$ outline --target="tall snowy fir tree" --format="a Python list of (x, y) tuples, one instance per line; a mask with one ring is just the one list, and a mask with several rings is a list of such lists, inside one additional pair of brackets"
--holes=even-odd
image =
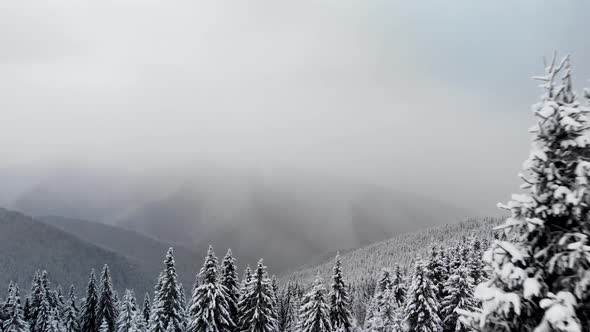
[(146, 325), (150, 322), (150, 315), (151, 307), (150, 298), (148, 293), (146, 293), (144, 299), (142, 310), (142, 314), (144, 321)]
[(106, 322), (108, 328), (108, 332), (116, 332), (116, 327), (117, 313), (116, 306), (113, 294), (113, 288), (111, 279), (110, 275), (110, 271), (108, 265), (104, 265), (101, 275), (100, 286), (100, 292), (99, 299), (97, 307), (97, 320), (101, 322)]
[(557, 63), (555, 56), (547, 67), (545, 75), (537, 78), (542, 84), (544, 92), (539, 103), (533, 106), (533, 111), (538, 123), (531, 129), (533, 144), (529, 159), (524, 163), (523, 184), (526, 193), (513, 195), (511, 200), (505, 207), (512, 214), (501, 227), (515, 238), (512, 242), (497, 240), (485, 254), (485, 259), (492, 269), (490, 280), (478, 285), (475, 296), (482, 301), (483, 311), (471, 316), (476, 327), (483, 331), (590, 331), (590, 229), (589, 225), (590, 199), (590, 171), (587, 108), (582, 107), (573, 89), (569, 56)]
[(4, 307), (4, 312), (8, 315), (7, 319), (2, 322), (0, 331), (1, 330), (4, 332), (29, 332), (29, 326), (26, 320), (25, 320), (23, 311), (21, 305), (20, 293), (18, 285), (13, 285), (10, 289), (9, 294)]
[(68, 297), (65, 306), (63, 317), (63, 321), (65, 329), (65, 332), (80, 332), (80, 325), (78, 320), (79, 314), (79, 310), (76, 303), (75, 289), (73, 285), (69, 289)]
[(275, 298), (270, 279), (269, 280), (262, 258), (258, 263), (249, 283), (247, 283), (246, 290), (239, 302), (240, 313), (238, 326), (238, 330), (242, 332), (272, 332), (277, 330), (277, 318), (275, 304)]
[(393, 296), (395, 300), (397, 305), (401, 307), (404, 304), (406, 296), (406, 289), (402, 274), (399, 265), (395, 265), (394, 274), (392, 282), (392, 288)]
[(328, 296), (329, 300), (330, 314), (330, 319), (331, 325), (334, 331), (349, 332), (352, 330), (352, 326), (351, 303), (348, 295), (347, 288), (343, 279), (342, 272), (342, 266), (339, 254), (337, 254), (333, 270), (331, 290)]
[[(161, 281), (161, 285), (158, 294), (158, 298), (154, 298), (154, 303), (158, 308), (160, 323), (163, 329), (171, 330), (174, 332), (182, 332), (184, 329), (184, 311), (181, 304), (182, 299), (181, 298), (180, 289), (176, 272), (173, 249), (171, 247), (167, 253), (164, 263), (165, 265), (165, 269), (162, 274)], [(171, 323), (173, 327), (168, 328)]]
[(99, 322), (97, 317), (98, 301), (98, 292), (96, 283), (96, 279), (94, 270), (92, 270), (90, 276), (87, 288), (86, 295), (83, 307), (81, 311), (80, 324), (81, 332), (99, 332)]
[(49, 297), (46, 292), (42, 299), (39, 307), (37, 311), (36, 320), (32, 326), (32, 331), (37, 332), (46, 332), (51, 331), (53, 322), (56, 318), (53, 314), (53, 309), (50, 303)]
[(430, 274), (430, 278), (435, 286), (437, 290), (437, 299), (440, 301), (444, 296), (443, 287), (444, 289), (444, 284), (448, 277), (448, 268), (444, 265), (443, 258), (443, 252), (436, 247), (434, 245), (431, 249), (431, 252), (428, 265), (428, 270)]
[(187, 331), (190, 332), (230, 332), (235, 328), (235, 324), (232, 320), (229, 305), (225, 288), (217, 279), (217, 267), (218, 262), (212, 247), (209, 247), (207, 256), (199, 274), (200, 284), (193, 292), (189, 313), (190, 322)]
[(30, 296), (30, 303), (28, 312), (25, 311), (25, 316), (31, 328), (32, 332), (37, 332), (34, 327), (41, 304), (41, 303), (46, 295), (46, 291), (41, 282), (41, 273), (38, 269), (34, 276), (31, 287)]
[(322, 278), (318, 275), (315, 279), (313, 287), (305, 296), (300, 310), (299, 325), (299, 332), (332, 332), (332, 327), (330, 321), (330, 308), (326, 300), (326, 290)]
[(416, 262), (411, 286), (408, 291), (404, 313), (404, 323), (406, 330), (414, 332), (438, 332), (442, 331), (442, 322), (439, 316), (439, 304), (437, 301), (437, 290), (430, 279), (426, 264), (422, 261)]
[(117, 323), (117, 332), (137, 332), (135, 317), (137, 313), (135, 307), (133, 303), (133, 295), (130, 290), (126, 290), (122, 302), (120, 306)]
[(298, 312), (299, 306), (296, 293), (294, 284), (290, 282), (282, 291), (278, 297), (276, 309), (277, 313), (277, 328), (278, 332), (291, 332), (295, 331), (297, 322)]
[(165, 275), (163, 271), (159, 276), (157, 283), (154, 290), (154, 295), (150, 310), (148, 328), (149, 332), (165, 332), (166, 330), (164, 323), (166, 319), (164, 312), (164, 306), (160, 305), (161, 303), (160, 299), (161, 299), (160, 293), (163, 286)]
[(462, 321), (457, 319), (459, 315), (456, 310), (473, 310), (476, 306), (476, 302), (473, 296), (473, 291), (474, 287), (473, 280), (465, 267), (461, 266), (449, 278), (444, 284), (445, 294), (440, 307), (440, 315), (443, 320), (444, 331), (449, 332), (470, 332), (472, 329)]
[(238, 311), (237, 307), (239, 299), (240, 292), (238, 284), (239, 283), (238, 278), (237, 269), (233, 255), (231, 249), (228, 249), (222, 263), (221, 280), (221, 284), (225, 287), (227, 295), (227, 301), (229, 305), (230, 311), (231, 316), (233, 321), (237, 324), (238, 320)]

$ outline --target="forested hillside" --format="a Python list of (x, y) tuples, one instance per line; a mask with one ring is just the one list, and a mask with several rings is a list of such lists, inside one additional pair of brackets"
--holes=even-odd
[[(404, 273), (411, 270), (415, 261), (429, 256), (432, 247), (450, 248), (454, 246), (459, 242), (475, 238), (482, 240), (489, 241), (493, 239), (493, 228), (501, 223), (504, 218), (485, 218), (481, 219), (470, 219), (461, 222), (434, 227), (406, 234), (402, 234), (387, 240), (341, 254), (340, 257), (344, 271), (349, 282), (356, 282), (362, 280), (372, 279), (376, 280), (384, 268), (390, 269), (397, 265), (401, 267)], [(296, 280), (307, 283), (312, 282), (318, 272), (326, 278), (330, 275), (335, 258), (331, 256), (327, 261), (315, 266), (305, 266), (298, 270), (282, 275), (282, 280)]]
[(43, 217), (37, 218), (41, 221), (59, 228), (65, 232), (72, 234), (85, 241), (140, 263), (143, 270), (151, 276), (156, 276), (160, 268), (163, 255), (169, 247), (174, 247), (180, 281), (185, 284), (192, 284), (195, 275), (198, 271), (202, 254), (192, 251), (181, 246), (163, 242), (123, 228), (108, 225), (101, 223), (84, 220), (53, 216), (51, 217)]
[(118, 289), (133, 288), (144, 291), (152, 288), (156, 275), (147, 274), (140, 261), (134, 260), (90, 243), (54, 227), (41, 222), (21, 213), (0, 208), (0, 273), (0, 284), (5, 285), (12, 281), (22, 286), (29, 285), (36, 270), (43, 269), (48, 271), (52, 279), (59, 280), (59, 284), (68, 285), (73, 284), (81, 286), (86, 284), (90, 269), (100, 269), (105, 264), (109, 264)]

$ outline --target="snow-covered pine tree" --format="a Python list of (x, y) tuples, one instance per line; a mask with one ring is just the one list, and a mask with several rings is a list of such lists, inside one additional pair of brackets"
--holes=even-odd
[(117, 311), (114, 299), (113, 293), (113, 289), (111, 280), (109, 267), (105, 264), (102, 271), (101, 276), (100, 284), (101, 286), (100, 291), (100, 295), (97, 307), (97, 320), (102, 322), (105, 321), (108, 327), (108, 332), (116, 332)]
[(375, 293), (382, 293), (386, 290), (390, 288), (391, 288), (392, 284), (391, 274), (389, 270), (387, 269), (383, 269), (379, 280), (377, 286), (377, 292)]
[(68, 299), (65, 306), (63, 317), (63, 321), (65, 329), (65, 332), (80, 332), (80, 325), (78, 319), (79, 315), (79, 311), (76, 302), (75, 289), (72, 284), (69, 290)]
[(1, 330), (4, 332), (29, 332), (29, 326), (27, 322), (24, 318), (24, 314), (21, 306), (20, 293), (18, 285), (13, 285), (10, 289), (9, 295), (7, 299), (4, 307), (4, 311), (8, 316), (8, 318), (2, 322)]
[(239, 331), (246, 332), (274, 332), (277, 328), (277, 318), (275, 304), (275, 299), (270, 280), (267, 275), (266, 269), (261, 258), (258, 263), (255, 271), (251, 277), (251, 280), (246, 287), (246, 292), (240, 300), (238, 306), (240, 310), (239, 322), (237, 326)]
[(295, 288), (294, 283), (290, 282), (280, 293), (277, 300), (277, 328), (278, 332), (291, 332), (295, 331), (296, 327), (298, 313), (299, 307), (296, 294), (295, 293)]
[(149, 294), (147, 293), (146, 292), (144, 299), (142, 311), (142, 315), (146, 326), (147, 328), (147, 325), (150, 321), (150, 313), (151, 307)]
[(400, 307), (404, 304), (406, 296), (406, 289), (402, 274), (399, 265), (395, 266), (393, 281), (392, 282), (392, 289), (393, 295), (397, 305)]
[[(338, 253), (335, 258), (335, 263), (333, 270), (331, 290), (328, 296), (329, 300), (330, 313), (329, 311), (331, 326), (336, 331), (347, 332), (351, 332), (352, 326), (351, 304), (346, 285), (343, 279), (341, 261)], [(385, 286), (389, 289), (390, 285)]]
[(164, 329), (168, 329), (168, 325), (172, 324), (173, 326), (172, 330), (175, 332), (182, 332), (184, 329), (184, 311), (181, 304), (181, 296), (175, 266), (173, 248), (169, 248), (164, 262), (165, 268), (162, 274), (162, 280), (157, 300), (158, 302), (161, 324)]
[(61, 316), (65, 310), (65, 302), (63, 294), (63, 290), (61, 286), (62, 285), (58, 285), (54, 293), (55, 295), (55, 299), (56, 307)]
[(436, 297), (436, 289), (429, 277), (425, 262), (418, 260), (416, 264), (411, 286), (408, 292), (404, 314), (405, 318), (404, 323), (407, 330), (414, 332), (438, 332), (442, 331), (442, 322), (439, 316), (439, 304)]
[(456, 310), (473, 310), (477, 305), (473, 295), (474, 283), (466, 267), (462, 266), (456, 270), (454, 274), (449, 277), (444, 286), (445, 294), (441, 304), (440, 315), (443, 319), (444, 332), (468, 332), (473, 330), (459, 319)]
[(164, 322), (166, 318), (164, 316), (164, 308), (161, 304), (161, 298), (160, 293), (162, 286), (164, 282), (164, 272), (161, 272), (158, 278), (158, 281), (155, 287), (153, 300), (151, 305), (149, 317), (148, 330), (150, 332), (165, 332)]
[(326, 290), (322, 278), (318, 275), (315, 279), (314, 284), (309, 293), (305, 295), (300, 312), (300, 323), (299, 332), (328, 332), (332, 331), (330, 320), (330, 309), (326, 299)]
[(437, 290), (437, 298), (439, 302), (444, 296), (443, 290), (445, 281), (448, 277), (447, 273), (448, 269), (444, 264), (442, 260), (443, 256), (442, 252), (435, 245), (431, 249), (431, 253), (428, 264), (428, 270), (430, 274), (429, 276), (435, 286)]
[(183, 328), (183, 331), (185, 331), (187, 327), (188, 321), (188, 314), (187, 309), (186, 298), (184, 288), (182, 283), (179, 283), (180, 306), (182, 319), (181, 320)]
[(475, 296), (482, 301), (483, 312), (474, 315), (478, 328), (483, 331), (590, 331), (590, 229), (589, 225), (590, 199), (589, 183), (590, 173), (587, 108), (581, 106), (573, 89), (569, 56), (557, 63), (555, 58), (546, 68), (546, 75), (535, 78), (541, 81), (544, 93), (540, 102), (532, 107), (538, 123), (530, 130), (533, 134), (533, 145), (529, 159), (524, 163), (523, 186), (527, 193), (512, 196), (512, 200), (504, 207), (512, 213), (501, 228), (514, 236), (515, 240), (510, 242), (497, 240), (485, 254), (485, 259), (492, 269), (490, 280), (482, 283), (476, 288)]
[(37, 314), (44, 296), (45, 296), (45, 291), (41, 284), (41, 271), (37, 270), (34, 276), (31, 287), (30, 296), (29, 306), (27, 311), (25, 311), (25, 318), (28, 322), (33, 332), (37, 332), (34, 329), (34, 325), (36, 322)]
[(38, 309), (37, 313), (36, 322), (32, 327), (32, 331), (37, 332), (49, 332), (52, 328), (53, 321), (57, 318), (52, 315), (53, 310), (50, 304), (50, 300), (45, 291), (46, 295), (42, 297), (41, 303)]
[(140, 312), (137, 312), (134, 317), (134, 325), (137, 332), (147, 332), (148, 327), (144, 317)]
[(117, 322), (117, 332), (137, 332), (135, 317), (137, 313), (133, 303), (133, 296), (131, 290), (126, 290), (121, 304)]
[(57, 307), (53, 307), (50, 311), (49, 320), (49, 324), (46, 331), (44, 332), (62, 332), (66, 329), (65, 328), (61, 319), (60, 314)]
[(224, 286), (219, 283), (217, 279), (217, 258), (214, 253), (212, 247), (210, 246), (203, 266), (199, 274), (200, 284), (193, 292), (191, 303), (189, 310), (190, 321), (187, 332), (230, 332), (235, 328), (235, 324), (232, 320), (227, 297), (227, 293)]
[(238, 279), (237, 270), (234, 257), (233, 257), (231, 249), (228, 249), (222, 263), (221, 280), (221, 284), (225, 287), (227, 294), (227, 299), (229, 306), (231, 316), (233, 321), (237, 324), (239, 318), (238, 313), (238, 309), (237, 307), (239, 299), (240, 292), (238, 284), (239, 283)]
[(99, 332), (99, 322), (97, 318), (98, 298), (98, 293), (96, 283), (96, 279), (94, 270), (92, 270), (90, 275), (83, 307), (81, 311), (80, 324), (81, 332)]

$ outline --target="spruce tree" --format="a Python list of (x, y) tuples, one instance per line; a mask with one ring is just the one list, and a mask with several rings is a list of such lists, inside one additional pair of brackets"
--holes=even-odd
[(32, 331), (37, 332), (50, 332), (52, 329), (52, 325), (57, 317), (54, 317), (52, 312), (53, 310), (50, 304), (49, 296), (44, 296), (41, 301), (41, 303), (38, 309), (37, 314), (36, 320), (34, 325)]
[(65, 332), (80, 332), (80, 325), (78, 320), (79, 312), (77, 307), (76, 302), (75, 290), (73, 285), (71, 285), (68, 296), (68, 299), (65, 305), (65, 308), (63, 316), (63, 320), (65, 329)]
[(4, 311), (8, 315), (7, 319), (2, 322), (1, 327), (2, 332), (29, 332), (29, 326), (27, 322), (24, 318), (24, 314), (21, 305), (20, 294), (18, 285), (13, 285), (10, 289), (9, 295), (6, 301)]
[(115, 332), (116, 328), (117, 312), (113, 294), (112, 284), (109, 270), (108, 265), (105, 264), (102, 271), (101, 276), (100, 284), (101, 284), (99, 301), (97, 308), (97, 320), (101, 322), (106, 322), (108, 328), (108, 332)]
[(227, 294), (227, 299), (230, 309), (230, 313), (233, 321), (236, 323), (238, 322), (238, 309), (237, 307), (239, 299), (240, 292), (238, 284), (238, 280), (237, 269), (233, 255), (231, 249), (228, 249), (222, 263), (221, 280), (221, 284), (225, 287)]
[(144, 299), (144, 301), (142, 310), (142, 314), (146, 327), (150, 320), (150, 313), (151, 309), (150, 298), (148, 293), (146, 293)]
[[(182, 301), (176, 271), (173, 249), (169, 248), (164, 262), (165, 268), (162, 274), (161, 283), (158, 295), (157, 301), (160, 323), (164, 329), (172, 330), (174, 332), (182, 332), (184, 329), (184, 311), (181, 304)], [(169, 324), (172, 324), (172, 328), (168, 329)]]
[(330, 321), (330, 309), (326, 299), (326, 289), (320, 276), (318, 275), (315, 279), (314, 284), (309, 293), (305, 295), (300, 312), (300, 325), (299, 332), (329, 332), (333, 330)]
[(92, 269), (90, 276), (87, 288), (85, 301), (81, 312), (80, 322), (81, 332), (99, 332), (99, 322), (97, 317), (98, 301), (98, 293), (96, 283), (95, 273)]
[(190, 314), (190, 322), (188, 325), (188, 332), (230, 332), (236, 327), (231, 317), (230, 308), (227, 299), (228, 296), (224, 286), (217, 280), (217, 259), (211, 246), (210, 246), (203, 266), (199, 274), (200, 284), (193, 292), (191, 303), (189, 310)]
[(38, 269), (34, 276), (31, 287), (30, 296), (30, 304), (28, 309), (25, 313), (25, 317), (31, 327), (32, 332), (36, 332), (34, 326), (36, 322), (37, 315), (46, 292), (41, 283), (41, 273)]
[(437, 290), (437, 298), (440, 302), (444, 296), (443, 290), (445, 281), (448, 277), (447, 271), (448, 271), (447, 267), (442, 264), (444, 264), (442, 260), (443, 256), (442, 251), (439, 251), (434, 245), (431, 250), (431, 253), (428, 265), (428, 270), (430, 274), (430, 278), (435, 286)]
[(392, 288), (393, 296), (397, 304), (400, 308), (404, 304), (406, 296), (406, 289), (402, 274), (399, 265), (396, 265), (393, 279), (392, 284)]
[(440, 313), (443, 318), (444, 331), (453, 332), (468, 332), (473, 330), (469, 326), (462, 321), (458, 319), (458, 315), (457, 310), (473, 310), (476, 306), (476, 302), (473, 296), (474, 285), (466, 267), (460, 267), (445, 283), (445, 296), (441, 303)]
[(426, 264), (422, 261), (418, 261), (415, 265), (415, 269), (411, 286), (409, 290), (404, 311), (406, 329), (413, 332), (438, 332), (442, 331), (442, 323), (438, 313), (439, 307), (436, 296), (436, 289), (429, 277), (429, 274), (426, 268)]
[(165, 332), (166, 330), (164, 323), (166, 319), (164, 312), (164, 307), (161, 303), (161, 298), (160, 293), (163, 286), (165, 276), (163, 271), (161, 272), (158, 278), (158, 281), (155, 287), (153, 301), (151, 305), (150, 314), (150, 320), (148, 326), (149, 332)]
[(294, 284), (291, 281), (283, 290), (278, 297), (277, 302), (277, 330), (280, 332), (293, 332), (296, 328), (299, 305), (298, 304), (296, 292)]
[(246, 292), (240, 300), (238, 307), (241, 309), (238, 327), (238, 330), (244, 332), (271, 332), (276, 330), (277, 326), (277, 318), (275, 304), (275, 299), (272, 288), (271, 282), (267, 276), (266, 267), (261, 259), (258, 263), (255, 271), (251, 277), (250, 281), (246, 288)]
[(474, 315), (476, 327), (485, 331), (590, 331), (590, 292), (589, 237), (590, 193), (589, 189), (590, 171), (587, 108), (582, 107), (573, 89), (569, 56), (557, 63), (555, 57), (547, 67), (545, 75), (537, 78), (542, 82), (543, 93), (541, 101), (532, 108), (538, 123), (530, 130), (533, 135), (533, 144), (529, 159), (524, 163), (523, 184), (526, 193), (512, 196), (512, 200), (504, 207), (512, 214), (501, 227), (513, 237), (514, 241), (496, 240), (484, 257), (493, 270), (489, 280), (482, 283), (476, 288), (476, 297), (482, 301), (483, 312)]
[(136, 309), (133, 303), (133, 296), (131, 290), (126, 290), (126, 291), (121, 304), (117, 322), (117, 332), (137, 332), (135, 317), (136, 315)]
[(331, 325), (334, 331), (351, 332), (352, 328), (351, 303), (348, 295), (347, 288), (343, 279), (341, 262), (339, 254), (336, 254), (335, 263), (333, 270), (331, 290), (328, 296), (330, 309), (330, 319)]

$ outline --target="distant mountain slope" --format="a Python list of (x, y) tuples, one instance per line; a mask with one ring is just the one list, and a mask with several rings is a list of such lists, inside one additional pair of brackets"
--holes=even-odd
[(305, 263), (316, 256), (341, 248), (355, 248), (389, 238), (394, 235), (434, 225), (462, 220), (468, 216), (468, 212), (426, 197), (387, 190), (378, 187), (357, 185), (306, 177), (283, 179), (221, 174), (198, 178), (163, 199), (152, 202), (121, 216), (114, 224), (169, 242), (178, 242), (202, 252), (211, 243), (217, 248), (231, 247), (241, 263), (254, 264), (257, 258), (263, 257), (272, 272), (276, 273)]
[[(429, 257), (430, 250), (433, 245), (452, 246), (464, 236), (468, 238), (474, 236), (492, 239), (492, 228), (500, 223), (503, 218), (486, 218), (481, 220), (471, 219), (459, 223), (433, 227), (402, 235), (358, 249), (341, 253), (341, 258), (343, 269), (347, 282), (356, 282), (364, 279), (377, 277), (383, 268), (391, 268), (397, 264), (406, 270), (419, 257)], [(315, 265), (305, 265), (293, 272), (282, 274), (282, 280), (297, 280), (306, 283), (310, 283), (318, 272), (325, 278), (329, 278), (334, 262), (334, 255)]]
[[(181, 246), (163, 242), (135, 232), (117, 227), (95, 222), (70, 218), (52, 216), (37, 218), (41, 221), (57, 227), (66, 232), (74, 235), (88, 242), (139, 262), (142, 264), (142, 268), (152, 272), (154, 278), (157, 277), (157, 273), (162, 269), (162, 263), (165, 254), (169, 247), (174, 247), (174, 251), (175, 259), (180, 280), (187, 286), (191, 285), (205, 255), (205, 251), (198, 253), (187, 249)], [(224, 254), (223, 251), (218, 254)]]
[(139, 292), (151, 291), (158, 275), (146, 273), (140, 262), (133, 260), (92, 244), (52, 226), (39, 221), (21, 213), (0, 208), (0, 285), (6, 285), (12, 280), (20, 284), (23, 289), (27, 290), (36, 269), (46, 269), (49, 273), (52, 281), (61, 283), (65, 287), (73, 283), (81, 294), (85, 287), (91, 269), (100, 270), (105, 263), (110, 266), (115, 287), (120, 290), (127, 288), (134, 288)]

